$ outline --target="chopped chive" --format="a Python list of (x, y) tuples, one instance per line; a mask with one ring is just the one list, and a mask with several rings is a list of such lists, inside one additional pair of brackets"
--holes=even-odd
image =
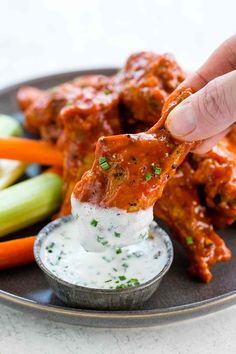
[(56, 245), (54, 244), (56, 243), (52, 242), (47, 246), (46, 245), (46, 249), (48, 253), (52, 253), (53, 252), (52, 248)]
[(102, 241), (101, 240), (101, 244), (104, 246), (108, 244), (108, 241), (106, 240)]
[(126, 280), (126, 277), (124, 276), (118, 276), (118, 277), (121, 281)]
[(108, 170), (110, 167), (109, 163), (107, 161), (106, 157), (101, 156), (99, 159), (99, 166), (104, 170)]
[(111, 280), (106, 280), (105, 283), (111, 282), (113, 280), (109, 279)]
[(107, 161), (106, 157), (101, 156), (99, 159), (99, 164), (101, 164), (105, 162), (107, 162)]
[(193, 237), (190, 236), (186, 237), (186, 241), (187, 245), (192, 245), (194, 243), (192, 238)]
[(145, 176), (145, 180), (147, 181), (151, 180), (152, 176), (151, 173), (146, 173)]
[(97, 242), (101, 243), (104, 239), (104, 237), (97, 235)]
[(108, 244), (108, 241), (104, 239), (104, 237), (97, 235), (97, 242), (102, 244), (104, 246)]
[(122, 235), (120, 233), (116, 232), (114, 232), (114, 236), (116, 237), (120, 237)]
[(121, 254), (122, 253), (122, 249), (120, 248), (116, 248), (115, 252), (116, 250), (116, 254)]
[(117, 268), (113, 268), (112, 267), (113, 271), (117, 272), (118, 271)]
[(134, 283), (138, 282), (138, 279), (136, 278), (132, 278), (128, 280), (128, 283)]
[(117, 285), (116, 288), (117, 289), (122, 289), (127, 287), (127, 285), (125, 284), (119, 284), (121, 285)]
[(129, 288), (130, 287), (140, 285), (140, 283), (138, 279), (136, 278), (131, 278), (127, 283)]
[(138, 258), (142, 256), (143, 256), (143, 252), (141, 251), (137, 251), (133, 252), (133, 255)]
[(127, 263), (123, 263), (122, 266), (123, 267), (126, 269), (128, 268), (128, 264)]
[(100, 165), (100, 167), (104, 170), (108, 170), (110, 167), (108, 163), (106, 162)]
[(92, 219), (90, 223), (92, 226), (96, 227), (98, 223), (98, 221), (94, 219)]
[(161, 171), (161, 168), (156, 166), (153, 166), (155, 176), (156, 175), (160, 175)]

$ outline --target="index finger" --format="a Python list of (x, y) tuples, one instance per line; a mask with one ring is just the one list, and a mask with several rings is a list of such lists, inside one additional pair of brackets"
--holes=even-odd
[(224, 42), (215, 50), (204, 64), (193, 74), (186, 79), (181, 85), (185, 87), (191, 87), (195, 91), (197, 91), (206, 85), (208, 82), (217, 77), (223, 75), (236, 69), (236, 35), (234, 35), (228, 39)]

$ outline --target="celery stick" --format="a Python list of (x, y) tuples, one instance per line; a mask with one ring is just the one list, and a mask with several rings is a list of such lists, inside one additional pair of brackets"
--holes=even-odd
[[(0, 159), (0, 190), (5, 188), (12, 184), (21, 176), (22, 176), (27, 166), (27, 164), (20, 161), (12, 160)], [(23, 132), (21, 127), (19, 123), (13, 118), (5, 115), (0, 114), (0, 136), (22, 136)]]
[(60, 177), (54, 173), (50, 172), (46, 172), (38, 176), (12, 186), (4, 190), (0, 191), (0, 236), (4, 236), (10, 233), (31, 225), (48, 217), (54, 213), (59, 208), (62, 197), (62, 181)]
[(6, 115), (0, 114), (0, 136), (4, 137), (11, 136), (22, 136), (23, 134), (23, 132), (21, 127), (19, 123), (15, 119), (11, 117)]

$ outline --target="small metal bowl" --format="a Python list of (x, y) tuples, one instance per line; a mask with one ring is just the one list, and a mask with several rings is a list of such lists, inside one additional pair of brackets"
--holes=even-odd
[(158, 229), (158, 237), (161, 237), (166, 246), (167, 252), (167, 261), (162, 271), (150, 280), (137, 286), (123, 289), (98, 289), (75, 285), (60, 279), (47, 268), (45, 266), (40, 256), (40, 252), (43, 242), (54, 229), (60, 227), (61, 224), (71, 221), (73, 217), (71, 216), (67, 216), (56, 220), (48, 224), (39, 232), (34, 245), (34, 255), (38, 265), (45, 275), (56, 296), (69, 306), (73, 307), (102, 310), (124, 310), (136, 308), (146, 301), (152, 296), (159, 286), (162, 279), (169, 269), (173, 260), (173, 248), (172, 243), (167, 233), (156, 224), (153, 230)]

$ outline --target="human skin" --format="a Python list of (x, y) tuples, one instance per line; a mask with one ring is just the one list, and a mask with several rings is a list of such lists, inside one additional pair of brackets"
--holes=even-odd
[(180, 86), (183, 87), (190, 87), (196, 92), (185, 100), (170, 112), (166, 122), (166, 126), (170, 133), (179, 140), (188, 141), (199, 141), (198, 145), (193, 151), (200, 154), (208, 152), (230, 129), (236, 120), (236, 34), (221, 44), (201, 67), (193, 74), (186, 79)]

